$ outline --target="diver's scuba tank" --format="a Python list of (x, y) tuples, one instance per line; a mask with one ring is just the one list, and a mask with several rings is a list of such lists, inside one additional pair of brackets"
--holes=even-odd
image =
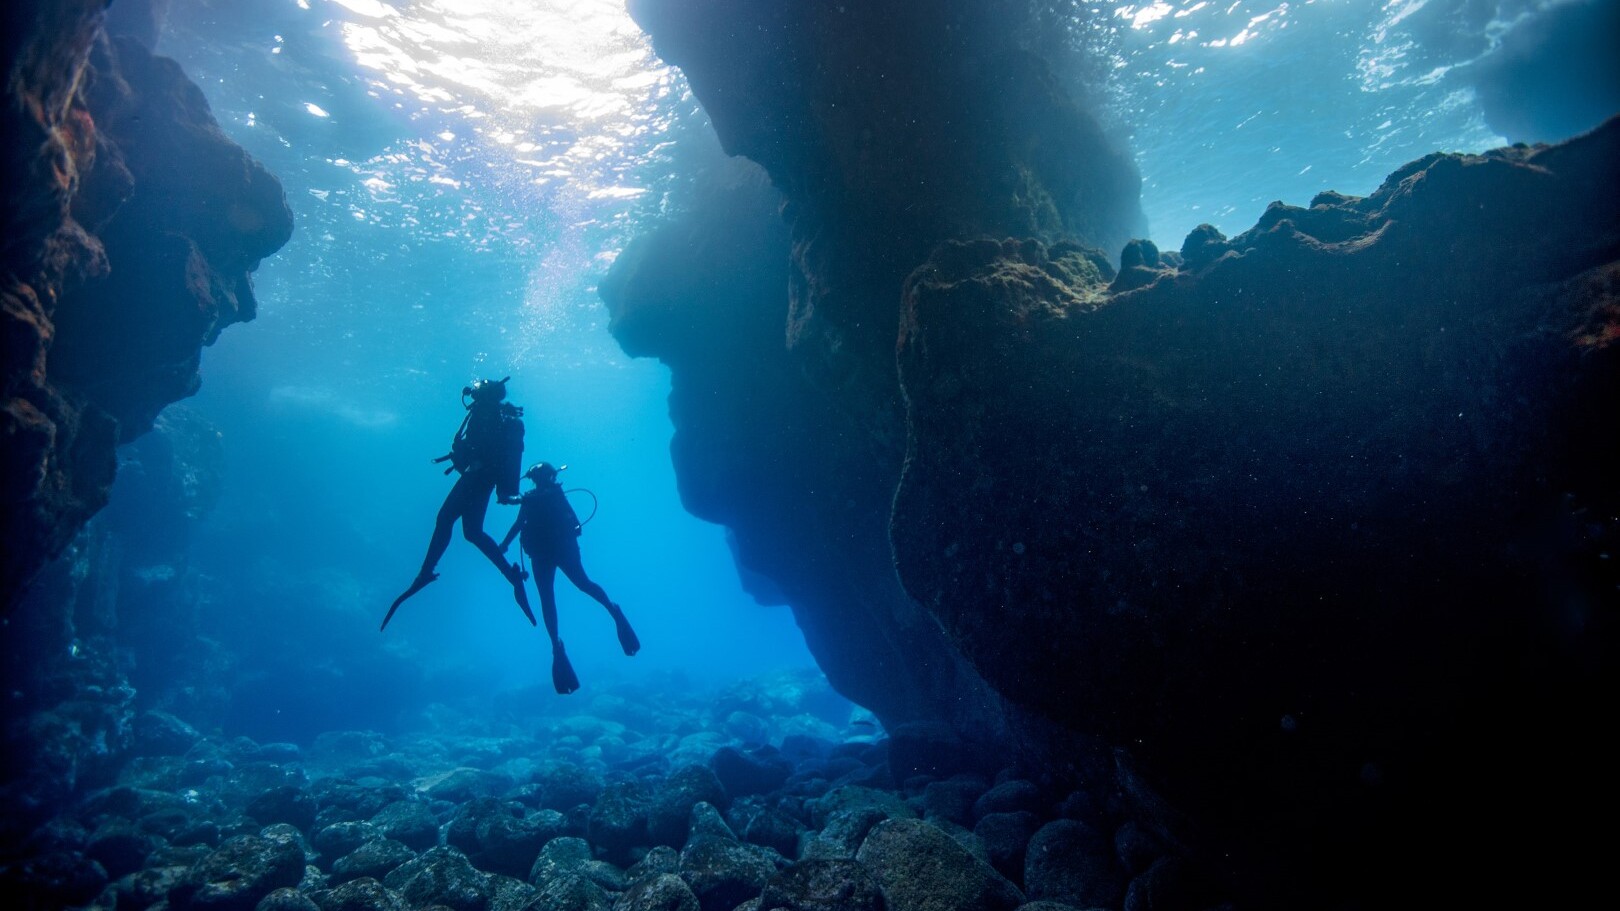
[[(481, 463), (488, 454), (482, 451), (493, 443), (509, 449), (508, 444), (515, 438), (516, 446), (521, 447), (521, 421), (522, 409), (505, 402), (510, 375), (499, 380), (478, 379), (461, 390), (461, 400), (466, 414), (453, 439), (449, 452), (433, 460), (435, 464), (449, 461), (450, 465), (444, 470), (446, 475), (459, 471), (463, 473), (481, 467)], [(474, 417), (479, 416), (475, 410), (481, 406), (495, 408), (500, 431), (500, 441), (478, 439), (472, 434)]]

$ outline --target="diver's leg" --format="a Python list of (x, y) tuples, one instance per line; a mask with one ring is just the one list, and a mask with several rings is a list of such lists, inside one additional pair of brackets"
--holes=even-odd
[(455, 483), (447, 495), (438, 512), (428, 550), (419, 573), (419, 577), (431, 576), (440, 560), (447, 549), (455, 522), (463, 515), (469, 484), (463, 475)]
[(407, 600), (438, 578), (435, 567), (447, 548), (453, 526), (462, 513), (467, 489), (459, 478), (447, 495), (438, 513), (427, 553), (416, 577), (408, 588), (393, 601), (382, 622), (380, 629), (385, 629), (401, 605)]
[(554, 645), (559, 642), (559, 626), (554, 585), (556, 567), (554, 563), (530, 553), (533, 577), (540, 594), (542, 619), (549, 637)]
[(611, 600), (603, 588), (588, 577), (583, 567), (578, 549), (574, 548), (559, 557), (558, 565), (572, 584), (581, 591), (600, 603), (612, 613), (616, 613), (619, 609)]
[(552, 673), (554, 688), (557, 693), (566, 695), (578, 691), (580, 684), (578, 678), (566, 653), (564, 645), (559, 636), (557, 611), (554, 587), (556, 564), (548, 559), (536, 558), (533, 564), (533, 572), (541, 598), (542, 616), (552, 644)]
[(493, 481), (481, 481), (476, 484), (477, 495), (469, 497), (462, 513), (462, 529), (464, 537), (477, 548), (514, 584), (520, 584), (519, 571), (515, 565), (508, 563), (497, 543), (483, 528), (485, 516), (494, 487)]
[(641, 647), (638, 638), (619, 605), (611, 601), (603, 589), (586, 575), (577, 546), (569, 549), (559, 560), (559, 565), (567, 577), (577, 588), (602, 604), (615, 622), (617, 635), (625, 656), (635, 656)]

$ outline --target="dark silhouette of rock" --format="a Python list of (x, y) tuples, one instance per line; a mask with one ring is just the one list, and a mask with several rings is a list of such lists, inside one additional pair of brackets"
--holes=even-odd
[(1016, 884), (1024, 886), (1024, 868), (1027, 848), (1030, 840), (1042, 825), (1036, 814), (1025, 811), (988, 813), (979, 818), (972, 831), (983, 845), (990, 864), (1000, 873)]
[(1124, 911), (1192, 911), (1210, 907), (1218, 898), (1208, 879), (1197, 874), (1185, 862), (1173, 857), (1164, 857), (1157, 860), (1130, 882), (1124, 902)]
[(791, 765), (769, 748), (744, 752), (732, 747), (724, 747), (715, 753), (711, 762), (715, 777), (729, 795), (740, 796), (766, 793), (780, 787), (787, 779), (791, 771)]
[(145, 432), (164, 405), (196, 392), (198, 352), (228, 324), (253, 318), (255, 307), (249, 273), (290, 236), (291, 219), (278, 181), (219, 131), (201, 94), (172, 61), (153, 56), (136, 38), (110, 38), (99, 29), (104, 3), (92, 0), (45, 4), (29, 0), (8, 6), (3, 47), (7, 100), (3, 123), (6, 196), (3, 295), (4, 368), (0, 378), (0, 435), (4, 436), (2, 536), (9, 543), (0, 562), (0, 603), (8, 613), (22, 588), (105, 502), (114, 471), (113, 446)]
[(1115, 855), (1112, 842), (1105, 836), (1083, 823), (1071, 820), (1057, 820), (1040, 828), (1029, 841), (1025, 857), (1024, 886), (1031, 898), (1065, 902), (1081, 908), (1118, 906), (1124, 898), (1126, 883), (1125, 874)]
[(965, 824), (973, 821), (972, 815), (974, 803), (987, 789), (986, 782), (975, 776), (957, 776), (947, 780), (930, 782), (924, 787), (922, 798), (925, 818), (939, 818), (958, 824)]
[(108, 874), (97, 862), (77, 852), (58, 851), (43, 854), (0, 867), (0, 886), (9, 901), (16, 901), (21, 907), (42, 909), (86, 904), (100, 893), (108, 881)]
[(675, 465), (689, 510), (732, 528), (740, 563), (769, 578), (793, 607), (810, 646), (836, 688), (877, 712), (889, 728), (911, 720), (948, 721), (968, 740), (997, 741), (1007, 714), (895, 584), (886, 533), (890, 499), (904, 455), (904, 426), (892, 354), (900, 291), (906, 275), (944, 238), (982, 233), (1078, 234), (1113, 250), (1140, 227), (1135, 169), (1065, 95), (1039, 58), (1021, 49), (1013, 35), (1024, 22), (1017, 13), (967, 2), (764, 7), (727, 0), (690, 4), (649, 0), (631, 5), (663, 58), (683, 68), (728, 151), (758, 161), (784, 196), (788, 236), (773, 221), (774, 205), (717, 179), (730, 199), (626, 251), (601, 289), (627, 352), (658, 356), (674, 370)]
[[(1043, 245), (1019, 241), (947, 244), (912, 278), (900, 356), (913, 442), (892, 525), (900, 577), (1002, 693), (1071, 728), (1122, 745), (1134, 813), (1185, 822), (1168, 836), (1230, 845), (1252, 837), (1270, 860), (1252, 860), (1257, 889), (1277, 888), (1282, 868), (1309, 882), (1346, 881), (1298, 862), (1356, 866), (1354, 850), (1392, 857), (1370, 816), (1411, 807), (1418, 791), (1369, 793), (1358, 771), (1374, 755), (1463, 798), (1441, 754), (1472, 766), (1470, 742), (1489, 752), (1503, 707), (1556, 742), (1579, 743), (1583, 726), (1553, 721), (1594, 692), (1598, 639), (1572, 639), (1562, 612), (1599, 595), (1601, 569), (1567, 533), (1571, 512), (1618, 500), (1613, 476), (1597, 453), (1618, 453), (1616, 434), (1575, 418), (1611, 407), (1616, 386), (1610, 294), (1620, 203), (1589, 168), (1616, 155), (1620, 126), (1611, 127), (1560, 147), (1431, 157), (1403, 168), (1367, 199), (1320, 197), (1310, 210), (1276, 205), (1218, 261), (1109, 298), (1095, 284), (1058, 279)], [(1309, 736), (1256, 722), (1298, 709), (1315, 719)], [(1233, 833), (1255, 820), (1256, 800), (1290, 819), (1266, 832)], [(1402, 863), (1423, 864), (1424, 848), (1409, 845)], [(1446, 256), (1429, 264), (1425, 253), (1443, 237)], [(1518, 811), (1540, 813), (1525, 794)]]
[(973, 804), (972, 810), (975, 821), (993, 813), (1027, 812), (1038, 815), (1046, 811), (1048, 803), (1037, 786), (1031, 782), (1021, 779), (1012, 779), (998, 784), (984, 792)]
[(1001, 758), (983, 744), (965, 739), (947, 724), (937, 721), (914, 721), (892, 726), (889, 731), (887, 764), (895, 782), (902, 783), (916, 776), (941, 779), (964, 773), (986, 773), (997, 765)]
[(1166, 848), (1155, 836), (1133, 820), (1128, 820), (1115, 831), (1114, 840), (1116, 855), (1128, 873), (1137, 874), (1142, 872), (1156, 860), (1165, 854)]
[[(755, 205), (705, 211), (748, 196), (723, 185), (679, 227), (650, 236), (602, 287), (627, 352), (657, 355), (673, 368), (676, 466), (689, 507), (733, 529), (740, 561), (779, 584), (833, 682), (886, 721), (943, 721), (967, 739), (1006, 740), (1193, 860), (1217, 860), (1262, 903), (1320, 886), (1371, 895), (1418, 876), (1433, 860), (1410, 815), (1431, 799), (1444, 808), (1446, 863), (1462, 870), (1477, 849), (1518, 870), (1470, 793), (1512, 779), (1511, 813), (1530, 830), (1556, 824), (1532, 783), (1557, 778), (1572, 803), (1600, 771), (1589, 718), (1611, 682), (1612, 637), (1591, 632), (1614, 593), (1613, 524), (1620, 445), (1616, 406), (1617, 134), (1614, 122), (1564, 145), (1425, 157), (1400, 169), (1366, 199), (1324, 192), (1307, 207), (1273, 204), (1253, 229), (1231, 238), (1201, 227), (1173, 254), (1134, 242), (1116, 274), (1093, 249), (1124, 250), (1129, 221), (1061, 193), (1021, 194), (994, 176), (1051, 136), (1006, 119), (1050, 115), (1076, 174), (1109, 172), (1109, 156), (1058, 115), (1026, 65), (959, 87), (956, 68), (995, 59), (999, 23), (963, 38), (958, 4), (872, 3), (861, 8), (644, 0), (631, 6), (664, 58), (684, 70), (728, 151), (758, 161), (784, 198), (788, 270)], [(943, 109), (983, 128), (956, 149)], [(1063, 184), (1060, 169), (1027, 167), (1030, 187)], [(814, 464), (807, 468), (784, 441), (804, 429)], [(1008, 112), (971, 117), (986, 86)], [(983, 166), (939, 175), (961, 153)], [(1524, 730), (1507, 751), (1492, 731)]]

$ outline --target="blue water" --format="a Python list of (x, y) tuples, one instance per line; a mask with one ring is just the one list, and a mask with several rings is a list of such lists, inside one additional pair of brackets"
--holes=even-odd
[[(655, 167), (653, 130), (606, 154), (581, 122), (560, 124), (544, 148), (516, 150), (481, 133), (495, 117), (512, 122), (484, 96), (467, 97), (490, 117), (399, 110), (367, 93), (378, 75), (356, 62), (340, 23), (372, 21), (336, 3), (260, 5), (268, 14), (177, 2), (162, 51), (178, 58), (206, 91), (224, 128), (282, 178), (298, 225), (294, 237), (255, 277), (262, 308), (255, 324), (230, 329), (205, 355), (203, 391), (187, 404), (221, 428), (227, 459), (226, 486), (218, 504), (196, 529), (195, 568), (211, 579), (229, 619), (211, 622), (230, 650), (264, 658), (266, 674), (301, 675), (279, 661), (327, 662), (348, 697), (382, 703), (367, 672), (401, 655), (457, 690), (424, 698), (536, 685), (550, 697), (550, 652), (543, 629), (530, 628), (495, 569), (456, 532), (435, 584), (404, 606), (384, 634), (376, 629), (389, 602), (415, 575), (450, 478), (428, 460), (445, 452), (463, 416), (460, 389), (474, 378), (512, 376), (509, 400), (525, 408), (526, 460), (566, 464), (565, 487), (589, 489), (600, 503), (581, 540), (584, 564), (634, 622), (644, 647), (634, 660), (623, 656), (606, 612), (557, 576), (562, 638), (587, 689), (627, 677), (674, 673), (697, 685), (720, 683), (782, 667), (814, 666), (788, 609), (758, 604), (742, 590), (721, 528), (701, 522), (681, 509), (668, 453), (667, 372), (659, 363), (627, 359), (610, 337), (593, 285), (624, 238), (635, 193), (589, 193)], [(486, 528), (499, 539), (516, 516), (513, 508), (492, 506)], [(534, 172), (567, 168), (570, 175), (539, 186)], [(653, 61), (642, 47), (627, 72), (638, 74)], [(582, 519), (593, 508), (589, 494), (571, 497)], [(634, 90), (650, 97), (668, 86)]]
[[(333, 664), (339, 700), (389, 685), (364, 671), (403, 658), (468, 692), (547, 684), (545, 636), (521, 618), (503, 581), (458, 534), (440, 568), (444, 578), (408, 604), (384, 635), (375, 628), (390, 598), (413, 578), (448, 480), (427, 460), (444, 452), (462, 415), (457, 391), (476, 377), (512, 376), (511, 400), (527, 408), (527, 459), (569, 464), (564, 486), (593, 490), (601, 507), (582, 540), (585, 565), (634, 620), (645, 648), (634, 660), (619, 654), (611, 622), (596, 605), (559, 580), (563, 637), (585, 684), (656, 672), (715, 682), (812, 662), (786, 607), (758, 605), (741, 590), (722, 531), (683, 512), (668, 457), (667, 372), (656, 363), (626, 359), (609, 336), (594, 285), (626, 240), (667, 206), (683, 156), (702, 145), (702, 118), (678, 76), (655, 59), (617, 0), (529, 3), (488, 0), (175, 0), (163, 45), (204, 89), (224, 129), (283, 179), (298, 225), (292, 241), (256, 273), (261, 315), (205, 353), (203, 392), (188, 404), (221, 428), (228, 466), (222, 498), (197, 529), (194, 560), (226, 617), (208, 630), (234, 649)], [(1233, 234), (1250, 226), (1272, 199), (1304, 204), (1321, 189), (1367, 194), (1396, 166), (1436, 149), (1476, 151), (1506, 143), (1469, 74), (1516, 33), (1573, 5), (1553, 2), (1221, 2), (1096, 6), (1085, 25), (1115, 55), (1098, 114), (1138, 158), (1152, 237), (1172, 250), (1201, 221)], [(487, 528), (499, 537), (514, 510), (494, 507)]]

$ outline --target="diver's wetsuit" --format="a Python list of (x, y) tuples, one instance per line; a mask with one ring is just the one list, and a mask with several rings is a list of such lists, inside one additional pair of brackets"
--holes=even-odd
[(430, 576), (448, 546), (454, 524), (459, 519), (462, 524), (463, 535), (509, 578), (515, 572), (492, 537), (482, 528), (491, 494), (498, 491), (503, 501), (516, 498), (518, 491), (518, 474), (522, 448), (522, 424), (513, 411), (501, 404), (475, 402), (470, 411), (465, 430), (459, 437), (453, 456), (456, 466), (462, 473), (448, 494), (438, 513), (435, 526), (420, 573), (422, 577)]
[(491, 495), (497, 486), (495, 479), (486, 473), (468, 472), (459, 477), (439, 510), (427, 553), (420, 572), (425, 575), (433, 573), (439, 560), (447, 549), (455, 522), (460, 519), (464, 537), (476, 547), (506, 575), (509, 565), (492, 537), (484, 530), (483, 525)]
[(560, 568), (573, 585), (605, 607), (621, 630), (621, 642), (627, 654), (634, 654), (633, 635), (627, 638), (624, 631), (630, 629), (619, 606), (612, 602), (602, 587), (590, 579), (583, 568), (577, 538), (582, 526), (568, 502), (560, 485), (553, 482), (545, 482), (523, 495), (518, 518), (502, 542), (502, 550), (521, 532), (521, 546), (532, 562), (531, 572), (540, 593), (543, 621), (554, 644), (558, 642), (558, 622), (554, 584), (555, 572)]

